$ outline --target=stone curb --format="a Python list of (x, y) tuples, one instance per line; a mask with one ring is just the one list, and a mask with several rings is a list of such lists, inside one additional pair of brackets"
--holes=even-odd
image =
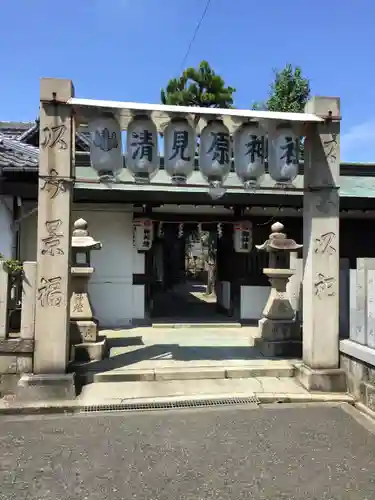
[(11, 404), (0, 406), (0, 416), (23, 415), (40, 415), (63, 414), (70, 415), (79, 414), (87, 408), (97, 406), (108, 406), (110, 410), (116, 412), (116, 405), (120, 408), (123, 403), (129, 404), (169, 403), (181, 401), (196, 401), (214, 399), (223, 399), (255, 397), (257, 402), (253, 404), (294, 403), (348, 403), (355, 406), (355, 398), (347, 394), (319, 393), (302, 394), (286, 393), (252, 393), (254, 394), (216, 395), (186, 396), (151, 398), (142, 398), (123, 400), (108, 400), (83, 404), (79, 401), (70, 401), (40, 402), (21, 404)]
[(104, 382), (151, 381), (179, 380), (220, 379), (234, 379), (243, 378), (266, 377), (293, 378), (295, 370), (294, 366), (285, 364), (276, 366), (218, 366), (206, 366), (183, 368), (167, 368), (145, 369), (131, 369), (105, 372), (93, 373), (93, 377), (96, 382)]
[(236, 328), (234, 329), (242, 328), (242, 324), (234, 322), (229, 322), (227, 323), (156, 323), (152, 324), (152, 329), (186, 329), (190, 328), (192, 329), (197, 328), (201, 328), (209, 330), (210, 329), (219, 329), (223, 328), (230, 329)]
[(260, 402), (260, 404), (277, 403), (346, 403), (355, 404), (355, 398), (349, 394), (331, 393), (282, 393), (278, 394), (274, 393), (256, 393), (256, 396)]
[(60, 402), (41, 402), (22, 404), (10, 404), (6, 406), (0, 406), (0, 416), (13, 415), (33, 415), (64, 414), (73, 414), (80, 410), (81, 406), (77, 402), (73, 401), (67, 401), (62, 403)]
[(375, 411), (371, 410), (369, 407), (364, 404), (360, 402), (356, 402), (354, 406), (361, 412), (367, 415), (367, 416), (371, 418), (375, 421)]

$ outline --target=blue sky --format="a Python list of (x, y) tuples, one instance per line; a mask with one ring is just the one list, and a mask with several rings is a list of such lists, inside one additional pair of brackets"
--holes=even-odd
[[(160, 90), (170, 78), (179, 74), (184, 56), (205, 4), (204, 0), (14, 0), (1, 0), (0, 29), (3, 47), (1, 62), (2, 71), (0, 120), (33, 120), (38, 114), (39, 80), (42, 76), (72, 78), (78, 97), (149, 102), (160, 102)], [(301, 66), (305, 76), (310, 77), (313, 94), (340, 96), (342, 101), (342, 161), (375, 161), (375, 102), (374, 98), (375, 62), (371, 62), (375, 46), (375, 0), (261, 0), (211, 0), (211, 4), (185, 64), (192, 67), (205, 58), (230, 86), (236, 87), (235, 103), (238, 108), (249, 108), (253, 101), (265, 99), (273, 76), (273, 68), (282, 68), (287, 63)]]

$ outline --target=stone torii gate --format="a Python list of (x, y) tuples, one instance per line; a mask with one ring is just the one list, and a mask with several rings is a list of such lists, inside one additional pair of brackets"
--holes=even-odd
[[(37, 248), (37, 290), (35, 336), (34, 371), (30, 385), (39, 386), (42, 395), (44, 386), (56, 385), (56, 393), (65, 396), (73, 394), (74, 376), (66, 373), (69, 343), (69, 297), (71, 225), (71, 208), (74, 180), (74, 160), (75, 118), (81, 120), (106, 109), (120, 111), (134, 109), (164, 111), (170, 117), (177, 113), (184, 116), (190, 113), (204, 117), (208, 114), (223, 116), (234, 121), (256, 119), (276, 124), (284, 121), (302, 124), (305, 138), (303, 222), (304, 230), (303, 246), (304, 260), (303, 287), (303, 362), (299, 368), (298, 377), (305, 387), (312, 390), (335, 391), (345, 390), (345, 376), (339, 365), (339, 199), (340, 135), (340, 100), (335, 97), (315, 97), (308, 102), (304, 113), (279, 113), (245, 110), (214, 110), (165, 106), (137, 105), (107, 101), (95, 101), (75, 98), (71, 80), (42, 78), (40, 90), (40, 141)], [(44, 251), (44, 242), (51, 237), (57, 238), (59, 242), (58, 251), (53, 255)], [(324, 243), (329, 238), (329, 247)]]

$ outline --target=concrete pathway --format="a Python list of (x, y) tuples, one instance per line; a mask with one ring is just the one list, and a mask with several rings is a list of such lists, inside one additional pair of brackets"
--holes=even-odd
[(293, 365), (292, 361), (264, 358), (254, 346), (254, 340), (257, 330), (251, 327), (215, 328), (152, 328), (148, 327), (125, 330), (107, 330), (100, 332), (107, 337), (110, 349), (110, 358), (102, 361), (87, 363), (82, 369), (95, 374), (95, 381), (108, 381), (111, 376), (124, 380), (207, 379), (230, 378), (244, 378), (256, 376), (293, 376)]
[[(101, 332), (107, 336), (111, 350), (111, 358), (102, 362), (90, 364), (92, 376), (87, 379), (90, 383), (84, 385), (78, 399), (78, 404), (84, 405), (107, 404), (118, 404), (125, 401), (155, 401), (159, 399), (234, 397), (238, 396), (252, 398), (257, 401), (294, 400), (312, 401), (310, 394), (293, 378), (296, 360), (265, 359), (253, 345), (257, 330), (251, 327), (231, 328), (135, 328), (127, 330)], [(316, 395), (321, 398), (332, 399), (336, 395)]]
[(253, 344), (254, 328), (243, 328), (239, 327), (231, 328), (162, 328), (140, 327), (126, 330), (104, 330), (99, 333), (107, 337), (110, 349), (110, 359), (99, 363), (103, 366), (114, 369), (124, 368), (143, 369), (148, 369), (172, 367), (197, 366), (223, 366), (227, 364), (241, 364), (263, 358)]
[(185, 322), (199, 322), (210, 321), (219, 322), (234, 321), (225, 314), (219, 313), (216, 308), (216, 295), (206, 295), (206, 285), (191, 282), (177, 284), (166, 292), (160, 292), (155, 295), (153, 304), (153, 319), (157, 322), (162, 322), (169, 323), (175, 321), (176, 318), (180, 318)]
[(115, 365), (122, 363), (122, 367), (154, 367), (158, 365), (166, 366), (190, 364), (194, 363), (200, 366), (210, 366), (231, 363), (238, 364), (264, 358), (254, 346), (254, 338), (258, 329), (253, 327), (197, 328), (192, 327), (177, 328), (157, 328), (143, 327), (126, 330), (103, 330), (100, 334), (106, 336), (109, 342), (111, 359)]

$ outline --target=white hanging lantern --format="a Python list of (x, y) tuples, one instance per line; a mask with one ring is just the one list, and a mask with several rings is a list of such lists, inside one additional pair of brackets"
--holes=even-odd
[(200, 170), (202, 174), (207, 180), (210, 186), (209, 191), (212, 198), (218, 198), (224, 195), (225, 191), (223, 183), (230, 171), (232, 154), (231, 140), (228, 128), (222, 122), (217, 120), (213, 120), (202, 130), (200, 140)]
[(186, 183), (187, 178), (191, 175), (194, 169), (195, 151), (196, 140), (194, 130), (185, 119), (179, 119), (177, 120), (171, 120), (164, 132), (164, 169), (171, 177), (173, 183), (178, 184)]
[(149, 183), (151, 178), (157, 171), (159, 167), (158, 146), (158, 136), (156, 127), (153, 121), (147, 117), (140, 116), (134, 118), (130, 123), (127, 129), (127, 142), (126, 165), (134, 177), (135, 181), (139, 183)]
[(277, 182), (280, 183), (290, 184), (298, 175), (299, 162), (299, 141), (295, 133), (289, 128), (283, 128), (276, 131), (272, 137), (269, 144), (269, 163), (268, 167), (271, 178)]
[(252, 124), (245, 124), (238, 129), (234, 136), (234, 156), (235, 170), (239, 178), (243, 183), (245, 189), (253, 189), (260, 185), (265, 176), (265, 170), (266, 136), (262, 129)]
[(121, 129), (117, 120), (111, 115), (102, 115), (104, 116), (95, 118), (89, 121), (88, 126), (88, 130), (90, 134), (90, 157), (91, 165), (97, 172), (100, 179), (105, 182), (113, 182), (123, 169), (122, 147), (121, 138)]

